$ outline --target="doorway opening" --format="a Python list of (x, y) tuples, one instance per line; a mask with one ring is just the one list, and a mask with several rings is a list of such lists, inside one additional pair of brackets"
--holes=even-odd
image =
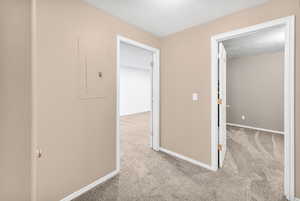
[[(117, 115), (116, 130), (117, 132), (116, 141), (117, 139), (116, 156), (117, 171), (120, 172), (121, 162), (121, 156), (126, 157), (124, 149), (133, 153), (139, 151), (137, 147), (145, 145), (156, 151), (159, 151), (159, 141), (160, 137), (159, 128), (159, 114), (160, 110), (159, 105), (159, 90), (160, 86), (159, 79), (159, 67), (160, 51), (157, 49), (121, 36), (117, 36), (117, 103), (116, 107)], [(131, 149), (132, 145), (136, 148)]]
[[(212, 37), (212, 109), (212, 123), (211, 127), (212, 131), (211, 137), (212, 145), (212, 168), (216, 171), (226, 165), (226, 158), (231, 157), (226, 155), (228, 142), (232, 142), (226, 137), (231, 136), (231, 132), (241, 131), (241, 128), (248, 131), (253, 130), (259, 132), (276, 133), (275, 135), (283, 134), (282, 139), (282, 153), (283, 158), (282, 161), (283, 168), (282, 175), (283, 190), (282, 194), (289, 200), (294, 200), (294, 33), (294, 17), (293, 16), (275, 20), (261, 24), (230, 32), (217, 35)], [(257, 35), (264, 33), (265, 40), (269, 40), (273, 50), (276, 49), (276, 41), (282, 39), (283, 46), (282, 53), (266, 59), (266, 61), (271, 61), (277, 59), (282, 55), (282, 72), (278, 73), (279, 77), (278, 83), (280, 83), (280, 75), (282, 78), (282, 95), (280, 90), (275, 90), (280, 94), (277, 94), (278, 101), (276, 107), (276, 100), (270, 102), (270, 100), (263, 103), (261, 99), (263, 95), (256, 94), (256, 96), (250, 92), (249, 88), (243, 86), (247, 85), (261, 92), (264, 86), (255, 86), (259, 82), (262, 71), (257, 68), (257, 76), (246, 82), (244, 77), (243, 79), (240, 73), (238, 79), (232, 77), (229, 84), (234, 86), (230, 88), (230, 93), (228, 93), (226, 84), (228, 77), (226, 70), (228, 55), (233, 53), (238, 55), (244, 52), (246, 48), (232, 49), (228, 53), (226, 47), (245, 39), (253, 46), (256, 42), (251, 41), (251, 37)], [(234, 102), (231, 96), (230, 105), (227, 104), (229, 94), (232, 95), (232, 89), (235, 89), (236, 94), (240, 88), (239, 94), (243, 93), (243, 97), (237, 98), (239, 103)], [(278, 120), (276, 124), (268, 122), (270, 115), (276, 116), (276, 109), (283, 114), (278, 116)], [(267, 115), (259, 113), (274, 103), (275, 106)], [(266, 79), (273, 79), (269, 74), (274, 72), (269, 70), (266, 75)], [(274, 34), (275, 30), (282, 30), (278, 35)], [(250, 168), (252, 162), (249, 160), (246, 166)], [(266, 36), (268, 32), (273, 34), (274, 37)], [(246, 107), (241, 106), (240, 102), (246, 103)], [(251, 50), (251, 52), (257, 51), (256, 54), (262, 49)], [(282, 96), (282, 111), (280, 110), (281, 105), (280, 100)], [(252, 62), (259, 59), (257, 58), (251, 58)], [(241, 61), (235, 61), (239, 66)], [(236, 122), (228, 122), (227, 119), (229, 119)], [(272, 90), (277, 86), (270, 86)], [(234, 111), (237, 106), (239, 111)], [(267, 165), (266, 170), (271, 169)], [(258, 108), (265, 103), (261, 109)], [(251, 77), (248, 71), (248, 78)], [(257, 111), (255, 115), (252, 111)], [(272, 147), (273, 151), (277, 148)], [(243, 114), (244, 111), (248, 116)], [(282, 125), (280, 119), (282, 117)], [(256, 120), (251, 122), (251, 119)], [(247, 119), (250, 115), (252, 117)]]

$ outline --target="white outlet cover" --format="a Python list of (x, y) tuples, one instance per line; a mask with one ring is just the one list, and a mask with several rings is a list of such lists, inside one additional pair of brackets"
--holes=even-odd
[(194, 101), (198, 101), (198, 94), (197, 93), (193, 93), (192, 96), (192, 100)]

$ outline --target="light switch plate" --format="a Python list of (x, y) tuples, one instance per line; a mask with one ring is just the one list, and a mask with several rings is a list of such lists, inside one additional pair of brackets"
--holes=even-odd
[(192, 96), (192, 100), (194, 101), (198, 101), (199, 97), (198, 99), (198, 94), (197, 93), (193, 93)]

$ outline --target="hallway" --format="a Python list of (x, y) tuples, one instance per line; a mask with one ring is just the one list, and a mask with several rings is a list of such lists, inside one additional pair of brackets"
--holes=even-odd
[(122, 143), (121, 148), (122, 152), (121, 171), (119, 175), (78, 198), (73, 201), (284, 201), (283, 196), (283, 136), (281, 135), (243, 129), (232, 127), (228, 127), (228, 151), (226, 156), (224, 168), (216, 172), (213, 172), (167, 155), (163, 153), (153, 151), (148, 147), (149, 139), (149, 112), (137, 115), (125, 116), (121, 118)]

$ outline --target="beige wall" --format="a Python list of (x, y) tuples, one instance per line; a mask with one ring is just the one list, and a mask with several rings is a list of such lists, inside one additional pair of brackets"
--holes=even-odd
[(1, 0), (0, 3), (0, 98), (0, 188), (0, 201), (26, 201), (30, 200), (30, 111), (30, 0)]
[[(43, 151), (43, 157), (37, 161), (37, 201), (53, 201), (58, 200), (92, 182), (115, 170), (116, 131), (116, 111), (115, 107), (116, 101), (116, 36), (119, 34), (155, 47), (159, 47), (159, 40), (155, 37), (106, 14), (98, 9), (92, 7), (80, 0), (37, 0), (37, 62), (34, 71), (35, 92), (33, 96), (35, 102), (35, 134), (37, 138), (37, 144)], [(88, 67), (92, 72), (88, 80), (91, 90), (85, 95), (81, 84), (83, 61), (86, 56), (88, 61)], [(103, 79), (94, 79), (98, 71), (103, 72)], [(78, 50), (78, 38), (80, 42)]]
[[(243, 56), (236, 58), (228, 58), (227, 61), (227, 100), (226, 104), (231, 106), (227, 110), (227, 123), (230, 123), (266, 129), (283, 132), (284, 128), (284, 115), (283, 111), (284, 107), (284, 51), (280, 52), (264, 53), (263, 54), (248, 56)], [(246, 116), (243, 121), (242, 116)]]
[[(178, 33), (163, 38), (162, 43), (161, 95), (161, 139), (162, 147), (187, 156), (205, 163), (210, 164), (211, 160), (210, 107), (210, 72), (211, 68), (210, 59), (210, 48), (211, 36), (217, 34), (260, 23), (270, 20), (291, 15), (296, 15), (297, 36), (300, 36), (300, 9), (298, 0), (271, 0), (270, 2), (258, 7), (249, 9), (227, 16), (206, 24), (194, 27)], [(300, 73), (299, 69), (300, 57), (298, 51), (300, 47), (300, 40), (296, 40), (296, 51), (296, 135), (296, 180), (297, 196), (300, 197), (300, 106), (300, 87)], [(198, 92), (200, 95), (200, 102), (192, 102), (191, 95), (193, 92)]]

